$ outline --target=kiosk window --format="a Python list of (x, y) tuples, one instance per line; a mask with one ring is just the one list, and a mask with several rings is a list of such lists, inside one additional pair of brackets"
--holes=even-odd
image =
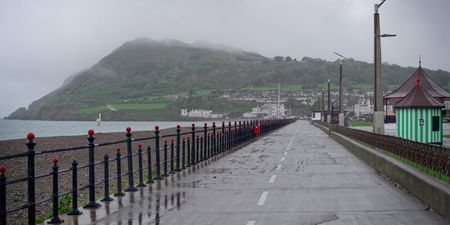
[(438, 116), (433, 116), (432, 119), (432, 131), (440, 131), (440, 117)]

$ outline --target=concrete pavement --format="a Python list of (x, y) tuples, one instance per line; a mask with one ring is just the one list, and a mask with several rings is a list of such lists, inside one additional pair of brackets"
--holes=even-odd
[[(217, 160), (212, 160), (199, 167), (193, 168), (171, 177), (122, 200), (122, 206), (117, 206), (118, 198), (107, 207), (103, 207), (105, 212), (98, 211), (94, 216), (100, 220), (91, 224), (157, 224), (170, 225), (174, 224), (207, 225), (211, 224), (236, 225), (351, 224), (449, 224), (445, 220), (387, 179), (379, 174), (330, 138), (317, 128), (304, 121), (298, 121), (262, 138), (238, 151)], [(80, 216), (79, 224), (87, 223)], [(104, 214), (110, 214), (101, 220)]]

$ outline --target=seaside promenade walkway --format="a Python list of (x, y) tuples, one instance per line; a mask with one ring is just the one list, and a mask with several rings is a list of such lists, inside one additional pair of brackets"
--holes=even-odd
[[(255, 142), (218, 160), (205, 161), (203, 165), (169, 177), (123, 199), (117, 199), (98, 210), (96, 214), (85, 213), (78, 220), (79, 225), (89, 223), (89, 217), (96, 217), (97, 221), (91, 224), (116, 224), (207, 225), (211, 224), (236, 225), (289, 225), (312, 224), (428, 224), (448, 224), (445, 220), (383, 176), (378, 173), (314, 126), (305, 121), (298, 121), (259, 139)], [(67, 223), (73, 223), (71, 219), (65, 218)]]

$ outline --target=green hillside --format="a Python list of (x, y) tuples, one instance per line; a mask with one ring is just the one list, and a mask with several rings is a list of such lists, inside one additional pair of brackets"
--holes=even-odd
[[(210, 48), (195, 47), (175, 40), (155, 41), (143, 37), (125, 43), (89, 69), (71, 77), (63, 86), (31, 104), (28, 109), (20, 108), (7, 118), (14, 119), (74, 120), (93, 120), (101, 112), (105, 120), (180, 120), (180, 108), (201, 108), (227, 113), (231, 116), (237, 116), (255, 106), (257, 102), (245, 101), (233, 101), (218, 97), (226, 92), (241, 91), (260, 91), (275, 90), (279, 82), (284, 92), (292, 92), (303, 90), (317, 90), (329, 79), (336, 84), (338, 80), (338, 61), (333, 62), (305, 57), (299, 60), (285, 61), (277, 61), (255, 53), (217, 50)], [(345, 62), (344, 73), (344, 83), (347, 89), (364, 89), (369, 90), (372, 86), (373, 68), (372, 64), (350, 59)], [(397, 86), (411, 75), (416, 69), (384, 64), (383, 69), (383, 76), (385, 80), (385, 87), (391, 89)], [(450, 73), (443, 71), (427, 71), (431, 77), (443, 87), (450, 87)], [(108, 105), (116, 110), (109, 110)]]

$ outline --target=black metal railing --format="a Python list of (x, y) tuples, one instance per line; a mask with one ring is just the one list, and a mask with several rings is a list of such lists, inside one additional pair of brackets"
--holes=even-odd
[(357, 140), (400, 157), (422, 167), (426, 170), (431, 170), (439, 174), (437, 176), (443, 175), (448, 177), (446, 179), (450, 178), (450, 149), (441, 146), (428, 144), (409, 140), (389, 135), (383, 135), (361, 130), (358, 130), (340, 126), (329, 126), (331, 130), (346, 136)]
[[(153, 183), (153, 180), (162, 180), (171, 173), (175, 173), (215, 156), (229, 151), (244, 143), (251, 141), (259, 135), (281, 127), (295, 121), (291, 119), (276, 119), (272, 120), (235, 121), (234, 124), (222, 122), (222, 127), (218, 128), (214, 122), (210, 128), (206, 122), (202, 129), (197, 129), (193, 123), (190, 131), (182, 132), (181, 127), (177, 126), (175, 132), (163, 135), (160, 134), (159, 126), (155, 126), (154, 136), (133, 139), (131, 128), (127, 127), (124, 140), (100, 143), (95, 143), (95, 132), (91, 128), (88, 132), (88, 145), (40, 151), (35, 150), (36, 143), (34, 141), (35, 137), (33, 133), (27, 134), (27, 152), (0, 157), (0, 163), (2, 164), (9, 160), (15, 160), (19, 158), (26, 158), (26, 176), (7, 181), (5, 167), (0, 166), (0, 225), (7, 224), (8, 215), (23, 210), (28, 210), (27, 221), (29, 225), (36, 225), (36, 205), (51, 202), (53, 206), (52, 215), (49, 223), (63, 223), (59, 216), (58, 206), (59, 198), (67, 195), (71, 196), (72, 202), (68, 215), (78, 215), (82, 213), (78, 207), (78, 196), (80, 191), (88, 189), (88, 201), (84, 208), (97, 208), (102, 205), (96, 199), (96, 189), (103, 185), (103, 198), (99, 201), (113, 201), (110, 192), (111, 181), (116, 180), (116, 192), (114, 196), (124, 196), (126, 192), (133, 192), (145, 186), (145, 183)], [(81, 151), (86, 151), (88, 158), (88, 163), (80, 166), (76, 158), (71, 158), (71, 167), (66, 169), (60, 169), (58, 157), (53, 158), (51, 171), (36, 175), (35, 156), (65, 152)], [(8, 186), (26, 183), (26, 202), (17, 206), (8, 205)], [(107, 154), (100, 160), (95, 160), (95, 150), (102, 146), (112, 146), (117, 144), (126, 146), (126, 153), (122, 156), (122, 149), (118, 148), (115, 156), (111, 157)], [(52, 179), (52, 193), (50, 197), (42, 196), (36, 196), (36, 184), (39, 180), (45, 178)], [(71, 173), (71, 191), (62, 192), (57, 188), (61, 185), (60, 175), (64, 173)], [(88, 185), (80, 185), (78, 179), (80, 169), (87, 169)], [(133, 151), (133, 145), (145, 141), (154, 142), (145, 147), (141, 144), (137, 145), (137, 150)], [(96, 167), (103, 168), (103, 177), (99, 179), (99, 174), (96, 175)], [(125, 175), (128, 181), (127, 187), (123, 192), (122, 179)], [(115, 164), (116, 169), (114, 175), (110, 174), (111, 164)], [(122, 161), (127, 161), (126, 172), (122, 168)], [(144, 171), (147, 171), (147, 179), (144, 183)], [(138, 183), (135, 187), (135, 173), (138, 178)], [(133, 164), (137, 159), (137, 170)], [(152, 162), (152, 155), (156, 157)]]

